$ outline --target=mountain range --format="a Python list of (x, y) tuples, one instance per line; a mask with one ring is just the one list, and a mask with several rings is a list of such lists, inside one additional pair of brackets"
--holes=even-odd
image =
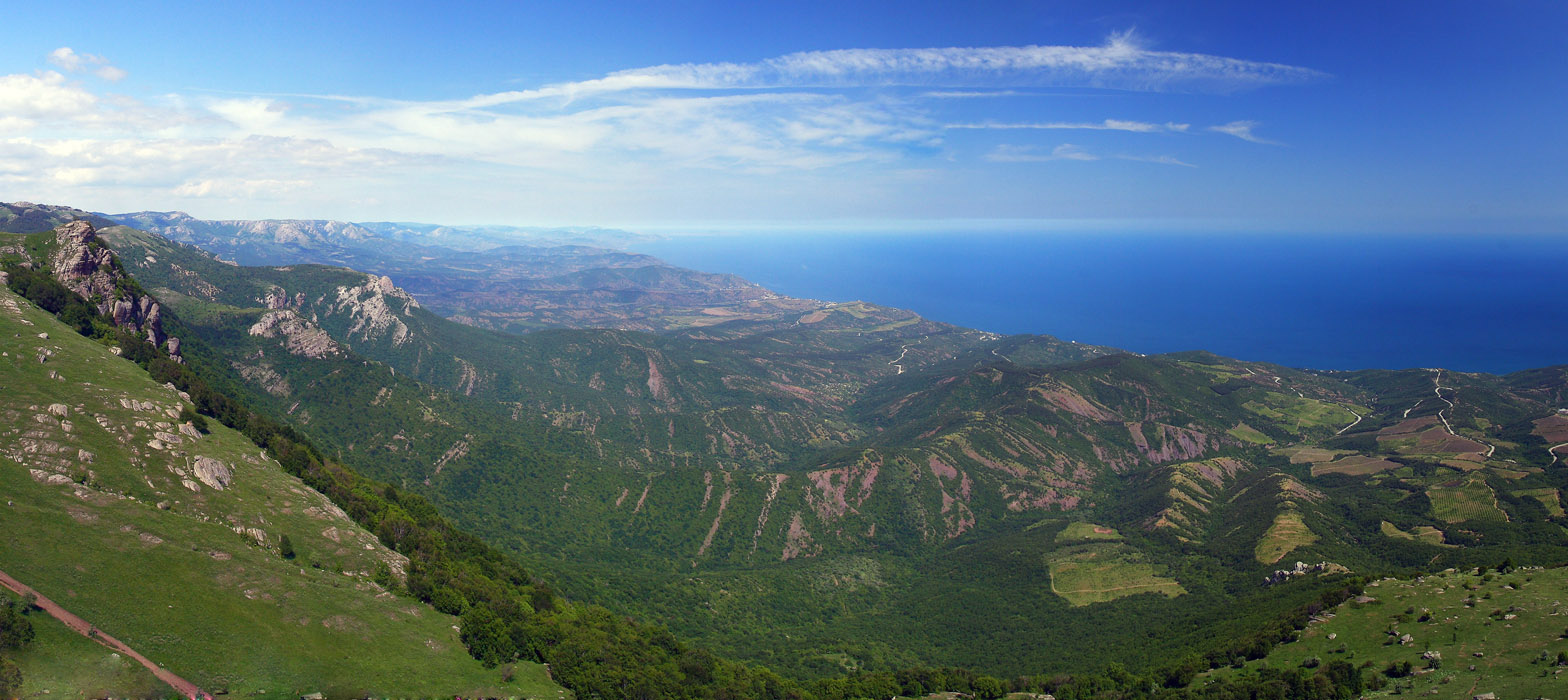
[[(113, 252), (71, 275), (116, 274), (98, 296), (156, 300), (163, 353), (363, 477), (427, 500), (447, 520), (535, 571), (533, 583), (667, 628), (677, 636), (801, 681), (914, 667), (959, 666), (1002, 677), (1097, 671), (1114, 662), (1141, 674), (1186, 658), (1230, 659), (1286, 615), (1362, 577), (1473, 567), (1505, 560), (1551, 565), (1566, 561), (1561, 453), (1568, 440), (1568, 368), (1558, 366), (1500, 376), (1431, 369), (1328, 372), (1241, 361), (1200, 352), (1150, 356), (1040, 336), (995, 336), (865, 302), (832, 303), (783, 297), (736, 278), (678, 269), (647, 257), (582, 244), (625, 240), (602, 231), (509, 245), (511, 233), (447, 231), (431, 246), (428, 227), (312, 222), (205, 222), (172, 212), (108, 216), (21, 203), (5, 206), (0, 262), (69, 279), (54, 261), (64, 246)], [(133, 454), (129, 468), (178, 475), (177, 465), (141, 464)], [(121, 329), (149, 336), (146, 313)], [(15, 552), (0, 559), (0, 571), (20, 566)], [(33, 456), (6, 457), (29, 470)], [(370, 579), (373, 566), (346, 564)]]

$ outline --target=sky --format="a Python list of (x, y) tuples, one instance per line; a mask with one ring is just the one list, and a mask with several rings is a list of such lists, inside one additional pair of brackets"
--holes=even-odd
[(529, 225), (592, 225), (655, 229), (941, 227), (947, 222), (1094, 229), (1568, 234), (1568, 2), (1142, 2), (396, 2), (56, 2), (7, 4), (0, 55), (0, 199), (70, 205), (95, 211), (182, 210), (203, 218), (317, 218)]

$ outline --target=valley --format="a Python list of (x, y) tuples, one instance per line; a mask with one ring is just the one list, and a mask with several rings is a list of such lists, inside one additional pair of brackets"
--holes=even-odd
[[(789, 300), (681, 324), (662, 310), (641, 329), (574, 327), (594, 317), (557, 318), (526, 333), (497, 332), (435, 313), (468, 302), (437, 285), (405, 290), (392, 275), (302, 262), (330, 259), (306, 240), (281, 265), (243, 266), (174, 240), (106, 220), (81, 245), (102, 246), (162, 309), (160, 329), (204, 380), (261, 409), (357, 473), (422, 497), (457, 525), (525, 563), (552, 590), (617, 611), (800, 682), (921, 667), (960, 667), (1005, 678), (1044, 673), (1091, 674), (1118, 662), (1137, 674), (1224, 652), (1215, 640), (1261, 645), (1279, 618), (1360, 577), (1471, 568), (1507, 558), (1545, 567), (1567, 563), (1560, 496), (1568, 481), (1556, 467), (1568, 372), (1557, 366), (1502, 376), (1435, 370), (1314, 372), (1196, 352), (1144, 356), (1042, 336), (996, 336), (869, 303)], [(41, 263), (71, 211), (33, 208), (22, 219), (38, 230), (0, 238), (0, 255)]]

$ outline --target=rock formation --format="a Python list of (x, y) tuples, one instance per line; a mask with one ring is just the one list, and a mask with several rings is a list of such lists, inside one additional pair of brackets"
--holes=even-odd
[(57, 248), (48, 261), (53, 276), (64, 286), (92, 303), (100, 314), (110, 317), (115, 325), (137, 333), (143, 333), (154, 346), (166, 346), (171, 356), (178, 360), (179, 339), (167, 338), (161, 326), (161, 307), (152, 297), (135, 292), (133, 286), (124, 284), (130, 278), (121, 269), (109, 248), (101, 243), (92, 224), (83, 219), (60, 225), (56, 230)]
[(314, 359), (329, 356), (343, 355), (342, 349), (323, 329), (307, 320), (291, 309), (268, 311), (248, 331), (250, 335), (271, 338), (283, 337), (285, 347), (290, 353)]

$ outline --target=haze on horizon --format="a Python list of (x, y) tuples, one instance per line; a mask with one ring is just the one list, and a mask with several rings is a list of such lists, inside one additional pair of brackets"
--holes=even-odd
[(1333, 3), (1286, 9), (1242, 1), (1176, 8), (1159, 3), (935, 3), (820, 3), (773, 7), (707, 2), (652, 5), (478, 3), (456, 8), (418, 2), (245, 7), (189, 2), (150, 8), (65, 2), (8, 8), (9, 41), (0, 52), (0, 199), (64, 204), (100, 211), (183, 210), (203, 218), (320, 218), (474, 224), (811, 228), (834, 222), (1054, 221), (1059, 226), (1291, 231), (1568, 232), (1568, 140), (1565, 135), (1568, 5), (1541, 1), (1501, 5)]

